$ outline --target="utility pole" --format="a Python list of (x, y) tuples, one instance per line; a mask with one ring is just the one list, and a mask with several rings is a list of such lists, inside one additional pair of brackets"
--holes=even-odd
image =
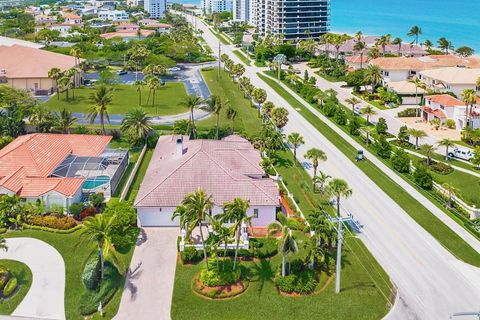
[(220, 76), (221, 60), (221, 43), (219, 39), (218, 46), (218, 75), (217, 73), (218, 80), (220, 80)]

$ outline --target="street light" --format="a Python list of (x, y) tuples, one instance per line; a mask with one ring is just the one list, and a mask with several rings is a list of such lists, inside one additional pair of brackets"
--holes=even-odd
[(274, 57), (273, 62), (277, 65), (277, 69), (278, 73), (277, 75), (277, 79), (280, 83), (280, 77), (281, 67), (286, 61), (286, 56), (283, 54), (279, 54)]

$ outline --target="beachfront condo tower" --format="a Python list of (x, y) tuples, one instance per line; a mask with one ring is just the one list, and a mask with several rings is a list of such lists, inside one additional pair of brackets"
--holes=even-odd
[(248, 0), (233, 0), (233, 20), (235, 21), (244, 22), (248, 22), (249, 18), (249, 11), (250, 13), (249, 7), (250, 1)]
[(148, 12), (150, 14), (150, 18), (156, 19), (165, 17), (166, 9), (166, 0), (145, 0), (144, 3), (144, 10)]

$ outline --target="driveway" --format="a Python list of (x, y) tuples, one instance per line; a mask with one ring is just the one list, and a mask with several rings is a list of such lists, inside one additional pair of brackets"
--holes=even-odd
[(132, 259), (119, 310), (115, 319), (119, 320), (134, 319), (140, 318), (143, 320), (166, 320), (170, 319), (170, 313), (172, 298), (177, 254), (176, 243), (179, 232), (179, 228), (175, 227), (160, 227), (156, 228), (143, 228)]
[(64, 302), (65, 280), (65, 267), (63, 259), (57, 250), (50, 245), (40, 240), (32, 238), (7, 238), (8, 252), (0, 251), (0, 259), (7, 259), (16, 260), (24, 263), (31, 269), (33, 277), (31, 288), (23, 300), (14, 311), (12, 315), (17, 317), (51, 319), (65, 319)]

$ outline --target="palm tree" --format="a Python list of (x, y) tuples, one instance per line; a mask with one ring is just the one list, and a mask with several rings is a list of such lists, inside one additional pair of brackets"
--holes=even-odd
[(253, 92), (253, 98), (254, 100), (258, 105), (259, 110), (261, 108), (261, 104), (265, 102), (267, 98), (267, 94), (265, 90), (261, 88), (256, 88)]
[(448, 198), (447, 206), (450, 208), (452, 208), (452, 202), (454, 193), (456, 190), (453, 186), (447, 183), (443, 183), (442, 186), (444, 190), (447, 194)]
[(427, 166), (429, 166), (431, 161), (431, 157), (434, 152), (436, 148), (432, 145), (428, 144), (424, 144), (420, 146), (420, 149), (425, 153), (427, 161)]
[(444, 50), (444, 53), (448, 54), (450, 49), (453, 49), (452, 43), (444, 37), (441, 37), (437, 42), (439, 46), (440, 49)]
[(415, 149), (418, 150), (419, 148), (419, 140), (420, 140), (427, 136), (427, 134), (422, 130), (411, 128), (408, 131), (409, 135), (410, 135), (415, 138), (416, 142), (415, 145)]
[(399, 56), (401, 56), (402, 42), (403, 42), (401, 38), (397, 37), (391, 42), (391, 44), (399, 46), (398, 47), (398, 52)]
[(106, 135), (105, 125), (104, 121), (105, 117), (110, 124), (109, 115), (107, 109), (108, 105), (112, 102), (113, 89), (109, 87), (102, 85), (97, 88), (90, 96), (90, 101), (92, 105), (89, 107), (86, 118), (90, 120), (90, 124), (93, 124), (99, 115), (103, 134)]
[(322, 193), (324, 192), (324, 188), (326, 181), (332, 177), (330, 176), (325, 173), (321, 171), (320, 171), (318, 175), (313, 178), (314, 188), (313, 188), (315, 193), (315, 187), (318, 183), (320, 186), (319, 190), (321, 194)]
[(55, 67), (53, 68), (51, 68), (48, 73), (48, 77), (55, 81), (55, 84), (57, 96), (57, 100), (59, 100), (59, 81), (62, 77), (62, 73), (60, 69)]
[(307, 219), (308, 223), (305, 233), (314, 232), (308, 239), (304, 247), (307, 253), (307, 260), (311, 260), (315, 269), (315, 261), (320, 259), (324, 262), (334, 247), (334, 245), (337, 240), (337, 232), (333, 224), (329, 221), (321, 210), (316, 210), (311, 213)]
[(355, 52), (359, 52), (360, 56), (360, 69), (363, 69), (363, 57), (365, 53), (365, 50), (367, 47), (366, 43), (359, 38), (357, 38), (357, 40), (353, 48)]
[(351, 97), (353, 98), (349, 98), (345, 100), (346, 103), (351, 105), (352, 107), (352, 115), (355, 115), (355, 106), (361, 103), (361, 101), (355, 97)]
[(298, 245), (294, 235), (293, 231), (298, 231), (302, 229), (302, 227), (298, 221), (292, 218), (284, 216), (281, 212), (277, 216), (278, 222), (274, 222), (269, 225), (267, 229), (268, 229), (269, 236), (276, 235), (280, 233), (282, 235), (281, 239), (282, 265), (282, 277), (286, 276), (286, 257), (291, 253), (298, 252)]
[(312, 98), (315, 100), (319, 103), (320, 108), (324, 107), (323, 106), (323, 102), (327, 99), (327, 95), (324, 91), (320, 91)]
[(76, 46), (75, 46), (71, 48), (69, 54), (75, 58), (75, 67), (78, 67), (80, 59), (82, 52), (80, 48)]
[(415, 77), (416, 78), (410, 79), (407, 81), (415, 85), (415, 100), (417, 104), (418, 98), (418, 89), (420, 88), (425, 90), (426, 88), (425, 82), (424, 84), (419, 78)]
[(68, 103), (69, 99), (69, 91), (71, 84), (71, 78), (67, 76), (62, 74), (62, 76), (58, 81), (59, 86), (62, 88), (62, 91), (65, 91), (66, 95), (66, 100)]
[(330, 181), (329, 182), (326, 187), (326, 192), (327, 194), (336, 198), (337, 211), (337, 215), (340, 216), (340, 203), (341, 197), (347, 198), (351, 196), (352, 194), (352, 189), (349, 188), (348, 183), (344, 180), (336, 178), (335, 178)]
[(237, 112), (233, 107), (229, 106), (226, 111), (227, 118), (231, 121), (231, 133), (235, 132), (234, 131), (234, 122), (236, 118), (237, 114)]
[(365, 81), (365, 82), (371, 85), (372, 87), (372, 92), (373, 94), (377, 86), (381, 83), (383, 79), (382, 75), (382, 71), (380, 67), (376, 65), (368, 65), (368, 66), (365, 70), (365, 75), (364, 73)]
[(190, 110), (190, 114), (191, 132), (192, 137), (195, 138), (196, 134), (195, 132), (194, 111), (197, 108), (203, 103), (202, 99), (198, 96), (192, 95), (188, 95), (179, 105), (185, 107)]
[(180, 227), (186, 231), (185, 236), (188, 240), (196, 227), (200, 228), (199, 229), (205, 260), (206, 268), (207, 272), (209, 268), (208, 263), (208, 258), (206, 245), (203, 233), (203, 221), (205, 221), (210, 214), (214, 204), (211, 196), (206, 194), (205, 190), (199, 189), (197, 191), (187, 194), (180, 205), (177, 207), (172, 216), (172, 220), (178, 217), (180, 218)]
[(385, 55), (386, 47), (389, 43), (390, 44), (391, 35), (389, 34), (382, 36), (377, 40), (376, 44), (382, 47), (382, 53), (384, 57)]
[(370, 124), (370, 116), (376, 115), (377, 113), (373, 107), (369, 105), (367, 105), (367, 106), (361, 109), (361, 113), (366, 116), (367, 125)]
[(145, 83), (144, 81), (138, 80), (134, 82), (134, 86), (135, 86), (137, 91), (139, 95), (138, 104), (138, 106), (141, 106), (142, 102), (142, 87)]
[(72, 97), (74, 101), (75, 99), (75, 88), (77, 84), (76, 81), (76, 75), (78, 74), (79, 70), (76, 68), (70, 68), (64, 72), (64, 77), (67, 77), (69, 80), (68, 85), (72, 90)]
[(456, 144), (452, 140), (448, 138), (445, 138), (438, 142), (439, 147), (440, 146), (442, 146), (446, 148), (445, 157), (446, 160), (448, 160), (449, 156), (448, 157), (449, 149), (450, 147), (454, 147), (455, 145)]
[(326, 161), (327, 157), (326, 153), (322, 150), (317, 148), (311, 148), (306, 152), (305, 157), (307, 159), (311, 161), (312, 161), (313, 171), (314, 169), (314, 174), (313, 176), (315, 177), (317, 173), (317, 169), (319, 164), (319, 161)]
[(427, 40), (424, 41), (423, 44), (427, 49), (427, 51), (428, 51), (432, 49), (433, 45), (432, 41), (431, 41), (427, 39)]
[(474, 89), (464, 89), (461, 94), (461, 95), (466, 106), (465, 117), (466, 115), (466, 126), (469, 127), (471, 126), (471, 117), (473, 109), (473, 105), (475, 104), (477, 99), (476, 90)]
[(142, 140), (146, 143), (148, 137), (153, 130), (151, 126), (151, 117), (147, 116), (146, 112), (141, 108), (137, 108), (128, 112), (125, 117), (122, 121), (121, 129), (122, 133), (128, 135), (135, 143)]
[(228, 202), (223, 205), (223, 210), (224, 212), (218, 215), (218, 219), (223, 223), (233, 223), (232, 228), (236, 236), (236, 242), (234, 260), (233, 270), (236, 270), (236, 265), (240, 240), (242, 225), (251, 226), (251, 220), (254, 216), (248, 216), (247, 211), (249, 208), (249, 201), (248, 201), (238, 197), (234, 198), (232, 202)]
[(200, 108), (203, 110), (215, 114), (216, 118), (216, 138), (218, 141), (219, 137), (219, 124), (220, 114), (223, 109), (223, 108), (227, 106), (228, 102), (220, 97), (221, 96), (212, 95), (209, 100), (207, 100), (205, 105)]
[(289, 134), (287, 139), (288, 143), (290, 143), (293, 149), (294, 153), (294, 163), (296, 163), (296, 154), (297, 148), (301, 145), (305, 143), (304, 139), (300, 134), (296, 132), (291, 132), (293, 133)]
[(112, 240), (114, 233), (112, 226), (114, 222), (115, 216), (108, 217), (102, 214), (98, 214), (88, 218), (83, 222), (83, 227), (81, 231), (79, 242), (77, 245), (82, 244), (85, 242), (94, 242), (99, 252), (101, 273), (101, 278), (103, 281), (104, 275), (104, 265), (105, 259), (111, 257), (113, 261), (118, 263), (115, 253), (116, 253)]
[(58, 121), (58, 125), (61, 129), (63, 133), (70, 133), (70, 129), (78, 120), (79, 119), (74, 116), (73, 117), (73, 112), (69, 111), (64, 108), (59, 114)]
[[(228, 246), (228, 243), (234, 232), (233, 228), (230, 228), (226, 226), (220, 221), (216, 219), (211, 218), (210, 217), (209, 222), (211, 224), (214, 231), (221, 243), (222, 241), (224, 246), (223, 249), (223, 261), (222, 270), (224, 270)], [(209, 240), (211, 236), (210, 234), (209, 238)]]
[(418, 39), (419, 37), (422, 33), (421, 28), (415, 25), (416, 26), (413, 26), (407, 34), (410, 37), (415, 37), (415, 39), (414, 41), (417, 46), (418, 44)]

